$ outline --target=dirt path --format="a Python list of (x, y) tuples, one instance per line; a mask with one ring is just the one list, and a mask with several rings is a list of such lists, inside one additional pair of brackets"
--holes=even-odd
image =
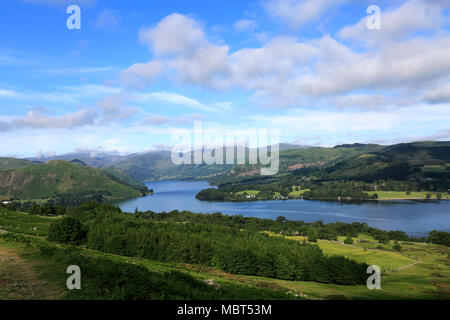
[(417, 260), (417, 261), (411, 264), (404, 266), (401, 267), (397, 269), (399, 271), (412, 267), (415, 265), (422, 263), (422, 261), (421, 260)]
[(33, 270), (30, 264), (25, 261), (16, 253), (13, 250), (0, 247), (0, 300), (13, 300), (18, 299), (23, 300), (50, 299), (56, 299), (61, 297), (62, 290), (56, 286), (40, 279), (38, 274)]

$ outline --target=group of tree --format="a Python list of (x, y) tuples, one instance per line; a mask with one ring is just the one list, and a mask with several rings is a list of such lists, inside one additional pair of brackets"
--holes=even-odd
[[(229, 219), (222, 215), (208, 215), (208, 220), (186, 211), (175, 219), (174, 214), (139, 213), (131, 215), (122, 213), (117, 207), (104, 204), (88, 204), (80, 207), (72, 215), (89, 229), (84, 239), (75, 238), (81, 242), (85, 241), (88, 248), (118, 255), (140, 257), (163, 262), (196, 264), (218, 268), (224, 271), (237, 274), (262, 276), (290, 280), (308, 280), (320, 282), (352, 285), (365, 283), (367, 265), (342, 257), (327, 257), (318, 246), (286, 239), (282, 237), (272, 237), (253, 228), (239, 228), (241, 216), (236, 221), (230, 220), (229, 224), (213, 220)], [(73, 234), (81, 235), (79, 231), (84, 229), (71, 220), (64, 220), (50, 230), (50, 239), (57, 241), (72, 239)], [(70, 236), (65, 237), (61, 236), (61, 230), (70, 230)], [(180, 223), (182, 217), (187, 218)]]

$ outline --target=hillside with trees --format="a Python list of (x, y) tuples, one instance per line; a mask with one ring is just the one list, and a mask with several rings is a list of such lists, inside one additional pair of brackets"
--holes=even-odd
[(140, 196), (149, 191), (129, 184), (121, 180), (115, 176), (106, 172), (101, 169), (89, 167), (76, 162), (70, 162), (58, 160), (54, 160), (44, 164), (33, 165), (15, 170), (0, 172), (0, 194), (2, 199), (21, 200), (54, 199), (52, 200), (62, 203), (78, 203), (90, 200), (106, 200), (121, 199)]

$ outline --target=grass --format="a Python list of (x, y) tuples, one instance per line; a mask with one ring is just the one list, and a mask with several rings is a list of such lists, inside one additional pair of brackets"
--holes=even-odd
[(437, 194), (441, 194), (443, 200), (444, 199), (450, 199), (450, 195), (448, 193), (438, 192), (410, 192), (410, 194), (407, 194), (406, 191), (367, 191), (367, 193), (371, 196), (376, 193), (378, 195), (378, 199), (380, 200), (397, 199), (412, 199), (412, 200), (416, 199), (418, 200), (427, 198), (427, 194), (431, 194), (431, 199), (437, 199)]
[[(287, 195), (291, 198), (300, 198), (303, 193), (307, 191), (310, 191), (310, 189), (301, 189), (301, 187), (299, 186), (294, 186), (292, 187), (292, 191)], [(235, 195), (242, 195), (245, 193), (249, 196), (255, 196), (255, 197), (261, 192), (258, 190), (245, 190), (237, 192), (236, 191)], [(282, 196), (281, 195), (279, 192), (275, 192), (274, 195), (275, 198), (278, 197)], [(296, 190), (297, 187), (300, 189), (298, 190)]]
[[(401, 267), (409, 265), (417, 261), (400, 253), (375, 249), (379, 244), (372, 241), (370, 243), (373, 247), (363, 247), (367, 244), (357, 244), (351, 245), (343, 244), (343, 239), (346, 237), (339, 237), (338, 241), (318, 240), (317, 244), (327, 256), (337, 255), (346, 257), (359, 262), (364, 262), (370, 265), (378, 265), (385, 272), (389, 272), (394, 271)], [(285, 236), (286, 239), (301, 241), (301, 242), (309, 238), (302, 236)], [(369, 241), (363, 234), (362, 237), (354, 238), (355, 242), (362, 239)], [(390, 247), (386, 246), (386, 249), (392, 249), (393, 243), (391, 243)], [(280, 236), (272, 233), (266, 232), (270, 235), (275, 236)]]
[(261, 192), (258, 190), (243, 190), (245, 191), (236, 192), (235, 195), (243, 195), (245, 193), (250, 196), (255, 196), (259, 194)]
[[(34, 243), (44, 243), (55, 248), (68, 248), (68, 246), (56, 245), (35, 237), (29, 237), (34, 244), (28, 244), (18, 241), (6, 241), (0, 237), (0, 294), (0, 300), (31, 299), (110, 299), (108, 284), (101, 281), (102, 287), (93, 287), (91, 283), (96, 283), (98, 275), (96, 270), (89, 270), (82, 273), (82, 291), (69, 291), (66, 287), (66, 281), (68, 276), (65, 271), (69, 262), (64, 262), (50, 257), (44, 257)], [(161, 263), (149, 260), (114, 255), (84, 249), (79, 252), (89, 259), (93, 258), (91, 267), (97, 265), (95, 259), (110, 261), (111, 265), (115, 266), (132, 264), (144, 267), (155, 276), (159, 274), (158, 278), (168, 279), (169, 283), (165, 283), (164, 294), (169, 294), (176, 299), (189, 299), (193, 296), (199, 296), (203, 299), (254, 300), (298, 299), (293, 295), (287, 293), (288, 289), (278, 286), (268, 286), (260, 285), (247, 281), (234, 281), (226, 277), (217, 277), (211, 278), (211, 274), (203, 272), (192, 272), (192, 266)], [(159, 287), (149, 287), (148, 291), (156, 298), (159, 294)], [(141, 283), (124, 283), (124, 285), (140, 287)], [(211, 285), (205, 285), (207, 279)], [(117, 280), (111, 278), (111, 282)], [(119, 281), (116, 285), (121, 285)]]
[(48, 217), (36, 216), (26, 213), (10, 211), (4, 208), (0, 207), (0, 230), (4, 230), (14, 232), (31, 235), (47, 235), (49, 226), (51, 222), (52, 222), (59, 217)]
[[(289, 194), (289, 197), (296, 198), (300, 198), (304, 192), (310, 191), (310, 189), (302, 189), (300, 186), (294, 186), (293, 185), (292, 190)], [(298, 190), (296, 190), (297, 187), (300, 189)]]
[[(345, 286), (302, 281), (267, 280), (288, 288), (293, 291), (301, 293), (312, 299), (326, 299), (331, 296), (339, 296), (350, 299), (450, 299), (450, 254), (450, 248), (443, 246), (423, 243), (401, 242), (402, 249), (401, 253), (366, 248), (365, 252), (363, 246), (374, 246), (379, 245), (374, 242), (367, 244), (355, 243), (355, 245), (346, 245), (319, 239), (318, 244), (326, 254), (335, 255), (343, 255), (356, 260), (378, 265), (382, 268), (382, 290), (370, 290), (365, 286)], [(353, 240), (372, 240), (366, 235), (360, 235)], [(285, 237), (302, 242), (307, 237)], [(394, 243), (390, 243), (382, 246), (389, 247)]]

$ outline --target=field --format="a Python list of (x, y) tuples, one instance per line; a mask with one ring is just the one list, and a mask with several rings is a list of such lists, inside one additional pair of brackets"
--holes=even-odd
[(28, 214), (10, 211), (0, 208), (0, 230), (2, 230), (14, 232), (31, 235), (47, 235), (49, 223), (58, 218), (43, 217), (30, 215)]
[[(292, 191), (288, 194), (290, 198), (300, 198), (303, 193), (307, 191), (310, 191), (310, 189), (300, 189), (302, 188), (298, 186), (299, 190), (296, 190), (297, 186), (293, 186), (292, 189)], [(258, 190), (243, 190), (245, 191), (240, 191), (235, 193), (235, 195), (242, 195), (245, 193), (249, 196), (256, 196), (261, 192)], [(275, 192), (274, 196), (276, 197), (280, 197), (281, 195), (279, 192)]]
[[(184, 286), (191, 286), (192, 282), (205, 283), (220, 289), (214, 296), (226, 299), (450, 299), (450, 250), (446, 247), (423, 243), (401, 242), (401, 252), (392, 251), (393, 242), (382, 244), (383, 250), (376, 249), (381, 245), (368, 235), (359, 234), (352, 245), (343, 244), (344, 237), (339, 237), (337, 241), (318, 240), (317, 245), (328, 255), (341, 255), (357, 261), (381, 266), (382, 272), (381, 290), (369, 290), (365, 285), (349, 286), (318, 283), (309, 281), (290, 281), (252, 276), (230, 274), (213, 268), (195, 265), (163, 263), (141, 258), (124, 257), (81, 248), (84, 256), (105, 259), (111, 263), (130, 264), (144, 267), (150, 272), (163, 275), (179, 272), (192, 278)], [(79, 296), (70, 296), (65, 288), (66, 274), (64, 265), (42, 256), (34, 242), (61, 248), (65, 246), (48, 243), (44, 236), (49, 224), (57, 218), (38, 217), (19, 212), (12, 214), (3, 212), (0, 219), (3, 230), (9, 230), (11, 234), (22, 234), (22, 238), (30, 239), (30, 243), (6, 240), (5, 235), (0, 237), (0, 299), (52, 299), (83, 298)], [(286, 238), (296, 241), (305, 241), (305, 237), (294, 236)], [(39, 237), (32, 229), (38, 227), (40, 231)], [(206, 293), (196, 290), (197, 297)], [(94, 281), (86, 275), (85, 281)], [(272, 236), (279, 236), (272, 233), (268, 233)]]
[(416, 199), (418, 200), (427, 198), (427, 194), (431, 194), (431, 199), (437, 199), (437, 194), (441, 194), (442, 199), (450, 199), (450, 195), (448, 193), (436, 192), (410, 192), (410, 194), (408, 194), (404, 191), (367, 191), (367, 192), (371, 197), (374, 193), (378, 194), (378, 199), (380, 200), (397, 199), (412, 199), (412, 200)]

